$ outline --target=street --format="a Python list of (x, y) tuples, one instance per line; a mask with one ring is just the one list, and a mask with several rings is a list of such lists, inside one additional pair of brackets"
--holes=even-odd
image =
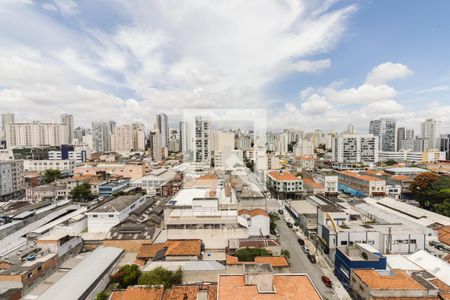
[(290, 253), (290, 257), (289, 262), (291, 266), (291, 271), (296, 272), (307, 273), (320, 293), (324, 299), (339, 299), (339, 297), (335, 294), (334, 290), (325, 286), (321, 279), (323, 273), (320, 268), (316, 264), (312, 264), (309, 260), (306, 255), (301, 248), (297, 241), (298, 237), (292, 229), (288, 228), (284, 220), (282, 219), (276, 223), (280, 234), (279, 240), (283, 249), (287, 249)]

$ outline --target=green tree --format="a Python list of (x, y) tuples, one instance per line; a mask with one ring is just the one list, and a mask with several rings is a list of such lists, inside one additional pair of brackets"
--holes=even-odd
[(279, 215), (278, 214), (274, 212), (270, 212), (269, 214), (270, 220), (270, 231), (273, 235), (275, 232), (276, 227), (277, 229), (276, 221), (279, 221), (280, 219)]
[(74, 201), (81, 202), (90, 200), (92, 197), (91, 187), (90, 184), (86, 183), (82, 183), (71, 190), (70, 195)]
[(96, 295), (96, 296), (95, 300), (108, 300), (109, 297), (108, 294), (104, 291), (101, 292)]
[(174, 272), (166, 269), (162, 267), (157, 267), (151, 271), (142, 273), (138, 281), (138, 285), (148, 285), (146, 286), (155, 285), (163, 285), (165, 289), (171, 288), (174, 285), (182, 283), (182, 272), (181, 268)]
[(383, 163), (388, 166), (392, 166), (397, 164), (397, 161), (392, 159), (388, 160)]
[(61, 177), (61, 173), (59, 170), (55, 169), (49, 169), (45, 171), (43, 175), (43, 179), (45, 183), (50, 183)]
[(442, 203), (436, 205), (435, 208), (436, 212), (446, 216), (449, 217), (450, 217), (450, 198), (446, 198)]
[(118, 287), (124, 289), (131, 285), (136, 285), (141, 275), (141, 272), (138, 266), (134, 264), (130, 265), (125, 265), (120, 268), (116, 273), (111, 276), (111, 282), (119, 284), (118, 285)]
[(243, 261), (250, 262), (254, 261), (255, 256), (256, 257), (263, 256), (269, 256), (273, 255), (270, 252), (263, 248), (243, 248), (236, 251), (236, 257), (238, 257), (239, 261)]
[(281, 251), (281, 255), (288, 259), (290, 258), (290, 252), (288, 250), (284, 249)]

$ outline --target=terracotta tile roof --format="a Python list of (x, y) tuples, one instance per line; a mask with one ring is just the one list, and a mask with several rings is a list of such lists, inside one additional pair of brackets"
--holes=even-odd
[(366, 181), (382, 181), (382, 179), (371, 176), (366, 175), (362, 175), (351, 171), (341, 171), (339, 173), (347, 176), (360, 179)]
[(285, 257), (281, 256), (273, 256), (255, 257), (255, 258), (254, 262), (243, 262), (239, 261), (237, 257), (229, 255), (227, 255), (226, 260), (226, 264), (229, 265), (233, 265), (250, 264), (259, 263), (259, 264), (263, 263), (272, 265), (272, 267), (287, 267), (290, 265), (289, 264)]
[(315, 160), (317, 159), (311, 156), (297, 156), (296, 159), (299, 160)]
[(168, 248), (166, 252), (166, 256), (177, 256), (182, 255), (182, 256), (186, 255), (190, 256), (197, 255), (199, 256), (201, 252), (201, 240), (197, 239), (193, 239), (195, 240), (170, 240), (165, 243)]
[(236, 300), (240, 299), (265, 300), (277, 300), (281, 299), (288, 300), (306, 299), (311, 300), (317, 300), (321, 299), (315, 288), (307, 276), (303, 274), (295, 275), (274, 275), (273, 282), (276, 292), (273, 294), (259, 294), (256, 285), (246, 285), (245, 282), (244, 275), (219, 275), (218, 285), (217, 300)]
[(438, 229), (438, 237), (439, 241), (450, 246), (450, 226), (443, 226)]
[(395, 175), (391, 176), (391, 179), (395, 180), (404, 181), (413, 181), (413, 179), (405, 175)]
[(129, 287), (125, 290), (121, 291), (113, 291), (109, 299), (112, 300), (139, 300), (146, 299), (159, 300), (163, 299), (164, 288), (148, 287), (137, 286), (135, 287)]
[(450, 300), (450, 293), (441, 293), (440, 295), (440, 299), (445, 300)]
[(442, 258), (443, 260), (449, 263), (450, 263), (450, 254), (447, 254), (446, 256)]
[(314, 188), (324, 188), (324, 185), (323, 184), (319, 182), (315, 182), (313, 179), (309, 178), (304, 178), (303, 180), (304, 184)]
[(272, 171), (268, 173), (274, 180), (281, 181), (296, 181), (301, 179), (288, 172), (284, 172)]
[(215, 284), (213, 285), (209, 285), (208, 288), (207, 293), (208, 291), (208, 300), (216, 300), (217, 298), (217, 285)]
[(392, 273), (389, 275), (383, 275), (376, 271), (372, 269), (357, 269), (352, 272), (364, 283), (371, 289), (389, 289), (393, 290), (397, 289), (402, 290), (425, 290), (425, 288), (406, 273), (400, 270), (392, 270)]
[(364, 173), (368, 175), (374, 175), (379, 176), (386, 175), (386, 173), (382, 170), (366, 170)]
[(165, 291), (162, 299), (165, 300), (195, 300), (197, 299), (197, 295), (200, 289), (199, 286), (173, 286), (172, 288)]
[(445, 283), (437, 278), (435, 278), (429, 281), (438, 288), (439, 288), (440, 291), (446, 292), (450, 292), (450, 286)]
[(239, 216), (240, 215), (242, 215), (246, 214), (252, 216), (252, 217), (258, 215), (262, 215), (268, 217), (270, 217), (269, 216), (266, 210), (260, 209), (254, 209), (250, 210), (244, 209), (242, 209), (238, 211)]
[(213, 180), (217, 179), (217, 176), (213, 174), (205, 174), (207, 175), (203, 175), (198, 178), (200, 180)]
[(149, 258), (153, 258), (159, 250), (160, 250), (164, 247), (165, 243), (158, 243), (156, 244), (143, 244), (140, 249), (137, 255), (137, 258), (144, 258), (148, 259)]
[(289, 264), (286, 258), (282, 256), (268, 256), (264, 257), (255, 257), (254, 263), (262, 263), (271, 264), (273, 268), (274, 267), (287, 267), (290, 265)]

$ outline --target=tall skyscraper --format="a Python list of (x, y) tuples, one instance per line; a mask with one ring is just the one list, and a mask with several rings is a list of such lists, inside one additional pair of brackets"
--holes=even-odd
[(6, 114), (2, 114), (2, 127), (6, 132), (6, 125), (8, 124), (15, 123), (15, 115), (12, 113), (4, 113)]
[(186, 121), (181, 121), (179, 125), (180, 127), (180, 143), (181, 151), (183, 154), (187, 154), (190, 149), (189, 144), (190, 139), (189, 138), (189, 127)]
[(122, 125), (120, 126), (116, 126), (113, 128), (113, 132), (111, 136), (111, 151), (122, 152), (128, 152), (132, 150), (133, 148), (133, 138), (132, 127), (129, 125)]
[(140, 123), (134, 123), (132, 124), (133, 136), (133, 150), (138, 151), (144, 151), (145, 149), (145, 129), (144, 124)]
[(67, 125), (63, 124), (34, 121), (32, 122), (28, 122), (12, 123), (6, 124), (6, 141), (8, 147), (21, 147), (48, 146), (59, 146), (62, 144), (68, 144)]
[(74, 120), (73, 115), (69, 114), (62, 114), (61, 117), (61, 123), (67, 126), (66, 128), (69, 145), (73, 143), (74, 135)]
[(194, 162), (198, 163), (202, 163), (205, 167), (208, 166), (209, 168), (211, 161), (211, 124), (209, 118), (201, 116), (196, 116), (195, 120), (194, 155)]
[(162, 146), (161, 139), (161, 135), (158, 130), (155, 130), (150, 133), (150, 140), (151, 148), (152, 160), (157, 162), (162, 160), (162, 149), (161, 144)]
[(409, 150), (413, 150), (414, 148), (414, 130), (412, 129), (408, 129), (404, 127), (399, 127), (397, 131), (397, 151)]
[(161, 145), (164, 149), (164, 147), (168, 147), (169, 137), (169, 135), (168, 118), (166, 114), (160, 114), (156, 116), (156, 120), (155, 129), (159, 131), (161, 135)]
[(438, 139), (440, 136), (440, 132), (441, 122), (432, 119), (428, 119), (421, 123), (420, 132), (420, 138), (428, 139), (428, 145), (429, 149), (438, 149), (439, 147), (438, 143)]
[(397, 151), (397, 137), (396, 120), (391, 118), (380, 118), (382, 119), (374, 120), (370, 121), (369, 129), (369, 133), (374, 135), (378, 137), (379, 143), (379, 150), (383, 151), (392, 152)]
[(91, 129), (93, 149), (94, 152), (103, 152), (110, 151), (110, 137), (109, 124), (105, 122), (92, 122)]

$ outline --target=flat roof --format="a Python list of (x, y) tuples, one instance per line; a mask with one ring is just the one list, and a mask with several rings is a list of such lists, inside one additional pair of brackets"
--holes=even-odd
[(425, 287), (415, 280), (410, 276), (401, 270), (393, 270), (391, 271), (387, 270), (361, 269), (356, 269), (351, 271), (365, 284), (371, 289), (394, 290), (425, 290)]
[(428, 272), (432, 274), (442, 281), (449, 285), (450, 285), (450, 264), (443, 260), (435, 256), (424, 250), (420, 250), (411, 255), (408, 256), (408, 259)]
[(385, 169), (385, 171), (395, 173), (419, 173), (428, 172), (428, 170), (416, 167), (393, 167), (395, 168), (391, 168)]
[(169, 270), (174, 271), (181, 267), (185, 271), (225, 271), (226, 267), (222, 264), (216, 261), (209, 261), (199, 260), (197, 261), (151, 261), (147, 263), (143, 269), (144, 272), (153, 270), (158, 267), (163, 267)]
[(204, 198), (209, 197), (209, 188), (201, 187), (197, 187), (199, 188), (193, 188), (183, 189), (178, 192), (168, 203), (169, 204), (177, 206), (191, 206), (194, 198)]
[(258, 298), (269, 300), (274, 299), (288, 299), (293, 300), (298, 299), (301, 294), (303, 299), (316, 300), (322, 299), (314, 285), (306, 274), (277, 274), (273, 275), (273, 285), (276, 293), (259, 293), (256, 285), (246, 285), (245, 279), (244, 275), (229, 275), (225, 274), (219, 275), (218, 282), (218, 286), (217, 299), (221, 300), (256, 299), (260, 299)]
[(103, 276), (105, 271), (110, 268), (123, 252), (123, 249), (112, 247), (99, 247), (82, 261), (41, 295), (36, 299), (41, 300), (52, 300), (56, 299), (75, 300), (82, 298), (84, 293), (88, 292), (98, 279)]
[(110, 213), (119, 212), (123, 210), (135, 202), (139, 199), (143, 197), (142, 195), (123, 195), (125, 196), (120, 196), (115, 198), (96, 208), (88, 212), (89, 213)]
[(306, 200), (294, 200), (290, 202), (291, 207), (298, 213), (301, 214), (317, 214), (317, 208), (308, 201)]
[(340, 171), (342, 172), (337, 172), (340, 174), (366, 181), (383, 181), (385, 180), (376, 177), (362, 174), (360, 174), (350, 171)]

